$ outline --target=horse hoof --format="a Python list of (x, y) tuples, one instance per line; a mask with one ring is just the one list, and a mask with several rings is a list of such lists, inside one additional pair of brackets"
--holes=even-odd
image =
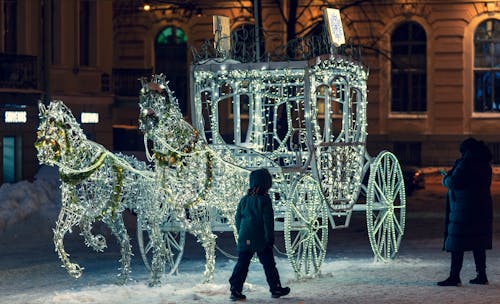
[(153, 280), (149, 282), (148, 286), (151, 287), (160, 287), (161, 285), (161, 284), (160, 280)]

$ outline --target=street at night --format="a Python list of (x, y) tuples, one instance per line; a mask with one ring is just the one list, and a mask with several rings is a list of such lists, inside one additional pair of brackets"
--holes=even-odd
[[(500, 216), (496, 207), (493, 250), (487, 251), (487, 272), (490, 284), (485, 286), (468, 284), (475, 275), (472, 253), (466, 253), (461, 276), (463, 287), (437, 287), (436, 282), (448, 277), (450, 255), (442, 251), (445, 191), (435, 170), (431, 169), (427, 175), (425, 189), (415, 191), (408, 199), (405, 235), (401, 244), (399, 257), (390, 263), (374, 263), (366, 231), (364, 213), (358, 212), (354, 214), (349, 228), (329, 232), (329, 241), (326, 259), (321, 268), (321, 275), (316, 278), (297, 281), (287, 259), (278, 253), (277, 263), (283, 280), (292, 290), (289, 296), (278, 299), (271, 299), (260, 263), (252, 264), (244, 291), (248, 298), (247, 303), (457, 303), (496, 303), (500, 295)], [(53, 220), (58, 209), (52, 208), (53, 215), (42, 207), (39, 211), (7, 228), (1, 238), (0, 281), (1, 303), (210, 303), (229, 303), (229, 285), (227, 281), (235, 262), (218, 252), (214, 282), (201, 285), (204, 262), (203, 250), (193, 237), (188, 237), (184, 257), (177, 276), (165, 276), (161, 287), (147, 287), (148, 276), (137, 249), (135, 235), (131, 234), (135, 255), (132, 262), (132, 281), (124, 286), (113, 285), (118, 271), (119, 251), (112, 236), (108, 238), (109, 247), (102, 253), (96, 253), (83, 245), (83, 239), (75, 232), (67, 238), (67, 249), (72, 259), (85, 268), (83, 276), (79, 279), (72, 279), (61, 265), (52, 243), (50, 227), (54, 226)], [(234, 252), (234, 242), (231, 235), (220, 233), (218, 243), (221, 248)], [(492, 186), (496, 206), (500, 200), (500, 182), (497, 178)], [(130, 217), (128, 223), (133, 232), (134, 218)], [(277, 233), (277, 243), (283, 238)]]
[(500, 1), (483, 0), (0, 0), (0, 304), (142, 304), (221, 303), (244, 300), (248, 303), (326, 304), (445, 303), (500, 304), (500, 5)]

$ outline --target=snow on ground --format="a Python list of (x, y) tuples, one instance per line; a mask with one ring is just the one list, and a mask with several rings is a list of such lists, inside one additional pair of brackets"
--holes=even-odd
[[(108, 238), (109, 248), (103, 253), (96, 253), (84, 246), (83, 241), (76, 230), (66, 238), (66, 249), (71, 255), (71, 259), (85, 268), (83, 277), (76, 280), (67, 275), (54, 251), (51, 232), (58, 212), (58, 190), (57, 175), (43, 169), (33, 183), (23, 182), (11, 185), (4, 184), (0, 189), (0, 303), (24, 304), (29, 303), (135, 303), (169, 304), (178, 303), (228, 303), (228, 280), (235, 262), (218, 253), (214, 282), (201, 285), (204, 262), (204, 255), (200, 245), (191, 237), (187, 240), (184, 259), (180, 266), (180, 275), (164, 277), (162, 287), (152, 288), (147, 286), (148, 276), (137, 249), (133, 227), (130, 231), (135, 255), (132, 261), (132, 280), (125, 286), (113, 285), (118, 270), (119, 251), (112, 236)], [(400, 250), (399, 258), (390, 263), (374, 263), (367, 237), (363, 213), (355, 213), (348, 229), (330, 231), (327, 256), (322, 268), (322, 274), (317, 278), (297, 281), (285, 257), (277, 253), (277, 262), (283, 283), (291, 287), (292, 291), (290, 295), (281, 299), (271, 299), (261, 266), (257, 263), (252, 264), (244, 291), (248, 298), (247, 303), (500, 303), (500, 214), (495, 215), (494, 250), (487, 252), (488, 273), (491, 284), (487, 286), (468, 285), (468, 280), (475, 276), (472, 254), (466, 253), (462, 275), (463, 287), (436, 287), (434, 283), (447, 277), (449, 268), (449, 255), (441, 250), (442, 242), (444, 197), (445, 191), (429, 169), (426, 189), (418, 191), (408, 198), (406, 231)], [(231, 235), (219, 234), (218, 243), (225, 249), (233, 250)], [(494, 187), (495, 201), (500, 200), (500, 181)]]

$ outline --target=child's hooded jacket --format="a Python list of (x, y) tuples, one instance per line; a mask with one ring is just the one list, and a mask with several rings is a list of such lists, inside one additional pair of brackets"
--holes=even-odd
[[(235, 217), (235, 222), (238, 233), (238, 251), (252, 251), (257, 252), (261, 251), (267, 246), (272, 246), (274, 243), (274, 214), (272, 206), (272, 202), (268, 194), (251, 194), (249, 193), (240, 200)], [(250, 173), (250, 190), (257, 187), (260, 189), (259, 193), (263, 193), (271, 187), (272, 183), (272, 177), (266, 169), (260, 169)]]

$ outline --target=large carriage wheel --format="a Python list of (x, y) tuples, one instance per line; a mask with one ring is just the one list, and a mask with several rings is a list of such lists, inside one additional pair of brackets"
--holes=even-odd
[(404, 233), (405, 223), (406, 200), (404, 184), (404, 180), (401, 169), (396, 157), (390, 152), (384, 151), (379, 154), (370, 166), (370, 173), (367, 188), (367, 193), (366, 210), (368, 234), (372, 250), (377, 260), (386, 261), (397, 256), (401, 240)]
[[(162, 231), (164, 242), (167, 252), (165, 273), (172, 274), (177, 273), (179, 264), (182, 258), (184, 249), (186, 232), (177, 224), (173, 215), (168, 215), (163, 224)], [(148, 271), (151, 271), (151, 263), (153, 252), (152, 244), (147, 234), (148, 231), (146, 226), (138, 218), (137, 227), (137, 237), (140, 251), (144, 264)]]
[(295, 185), (285, 213), (284, 232), (286, 252), (289, 260), (298, 278), (315, 276), (319, 271), (322, 263), (325, 257), (328, 238), (328, 207), (325, 201), (318, 182), (309, 176), (303, 176)]

